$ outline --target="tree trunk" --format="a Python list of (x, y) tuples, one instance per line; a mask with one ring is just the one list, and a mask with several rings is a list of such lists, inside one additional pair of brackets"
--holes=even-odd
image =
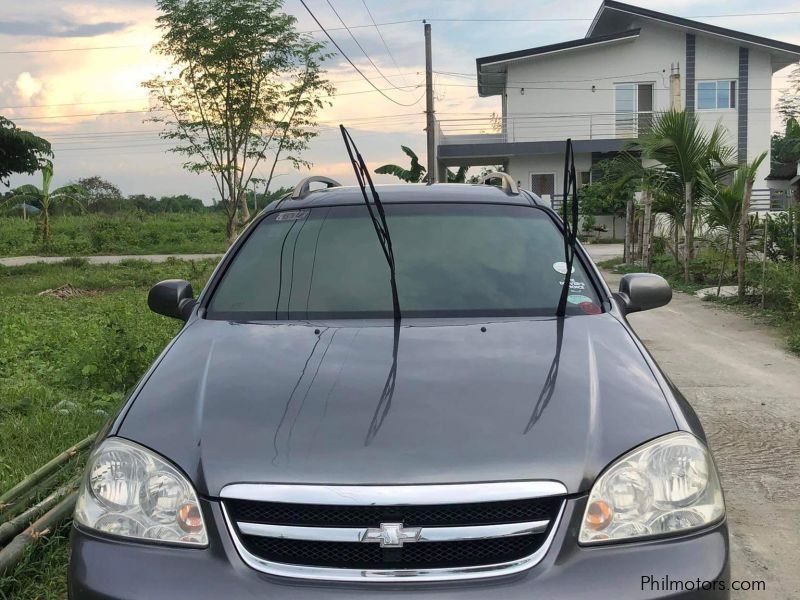
[(746, 181), (740, 217), (739, 236), (739, 243), (737, 261), (737, 272), (738, 298), (740, 302), (745, 300), (745, 273), (748, 231), (747, 231), (750, 201), (754, 182), (751, 180)]
[(722, 262), (722, 263), (718, 279), (717, 297), (721, 296), (720, 295), (722, 282), (726, 265), (728, 253), (729, 246), (733, 237), (729, 234), (726, 240)]
[(652, 227), (652, 200), (648, 192), (646, 194), (643, 201), (644, 207), (644, 214), (643, 223), (644, 227), (642, 247), (643, 257), (643, 265), (645, 269), (649, 271), (651, 267), (651, 249)]
[(685, 219), (684, 223), (685, 235), (684, 268), (684, 278), (687, 283), (690, 281), (690, 262), (693, 258), (694, 252), (693, 246), (694, 242), (693, 229), (693, 191), (691, 181), (685, 184)]
[(677, 219), (673, 219), (672, 236), (673, 237), (672, 250), (673, 257), (676, 267), (680, 265), (679, 248), (679, 227)]
[(626, 204), (626, 220), (624, 240), (624, 262), (629, 265), (633, 263), (632, 256), (633, 216), (633, 201), (629, 200)]

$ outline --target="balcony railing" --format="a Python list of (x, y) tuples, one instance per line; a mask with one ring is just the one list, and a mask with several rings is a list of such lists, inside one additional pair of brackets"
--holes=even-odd
[(503, 118), (495, 117), (479, 117), (459, 119), (442, 119), (438, 120), (439, 130), (439, 145), (465, 144), (529, 142), (563, 140), (567, 138), (578, 139), (629, 139), (636, 138), (650, 130), (653, 120), (653, 112), (643, 112), (546, 114), (524, 115)]
[[(774, 212), (787, 211), (791, 203), (790, 197), (774, 189), (761, 188), (761, 189), (753, 189), (749, 208), (749, 212)], [(550, 195), (544, 198), (550, 201), (553, 209), (561, 215), (563, 200), (563, 194)], [(581, 196), (579, 191), (579, 202)]]

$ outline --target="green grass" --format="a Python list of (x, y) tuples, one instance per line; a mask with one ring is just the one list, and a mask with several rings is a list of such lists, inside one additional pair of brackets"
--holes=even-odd
[(0, 256), (50, 255), (55, 256), (68, 256), (100, 254), (212, 253), (225, 251), (227, 247), (225, 240), (225, 216), (219, 213), (164, 213), (160, 214), (129, 213), (115, 216), (93, 215), (71, 216), (56, 216), (51, 219), (52, 240), (46, 247), (34, 240), (35, 220), (12, 217), (0, 217)]
[[(705, 300), (712, 301), (774, 327), (784, 336), (788, 350), (800, 355), (800, 276), (788, 262), (768, 262), (764, 280), (761, 263), (748, 262), (746, 270), (746, 285), (754, 293), (741, 302), (736, 298), (717, 298), (713, 296), (706, 296)], [(683, 267), (675, 265), (672, 256), (659, 255), (654, 258), (652, 271), (665, 277), (674, 289), (692, 294), (700, 289), (717, 286), (721, 259), (718, 253), (706, 249), (690, 265), (692, 281), (687, 283), (683, 277)], [(642, 272), (643, 267), (622, 264), (618, 258), (598, 263), (600, 267), (620, 273)], [(722, 285), (735, 285), (735, 263), (729, 256)], [(762, 288), (765, 292), (765, 307), (760, 306)]]
[[(199, 290), (213, 269), (214, 261), (170, 261), (161, 265), (129, 260), (117, 265), (88, 266), (82, 261), (72, 261), (68, 264), (48, 265), (39, 264), (13, 268), (0, 267), (0, 465), (0, 494), (61, 451), (103, 426), (150, 363), (179, 328), (181, 323), (149, 312), (146, 305), (147, 288), (163, 278), (186, 278)], [(66, 527), (36, 547), (12, 572), (0, 579), (0, 599), (66, 598)], [(70, 283), (80, 295), (63, 299), (37, 293)], [(83, 467), (76, 461), (66, 470), (76, 474)]]

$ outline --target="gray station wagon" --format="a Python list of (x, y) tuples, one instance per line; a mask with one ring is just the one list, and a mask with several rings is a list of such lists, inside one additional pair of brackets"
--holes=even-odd
[[(364, 190), (325, 180), (326, 189), (309, 190), (314, 178), (262, 212), (229, 250), (196, 300), (187, 281), (169, 280), (154, 286), (148, 299), (152, 310), (186, 321), (184, 327), (147, 372), (93, 449), (74, 517), (69, 588), (72, 599), (224, 599), (420, 598), (424, 599), (727, 598), (728, 537), (721, 485), (698, 418), (628, 325), (626, 314), (667, 304), (672, 294), (664, 279), (650, 274), (626, 275), (614, 294), (579, 244), (570, 270), (565, 260), (564, 223), (544, 201), (503, 178), (502, 186), (450, 184), (378, 186), (395, 259), (390, 265)], [(646, 584), (646, 579), (713, 582), (713, 591), (677, 591)], [(564, 315), (556, 315), (566, 285)], [(402, 318), (394, 305), (390, 269)]]

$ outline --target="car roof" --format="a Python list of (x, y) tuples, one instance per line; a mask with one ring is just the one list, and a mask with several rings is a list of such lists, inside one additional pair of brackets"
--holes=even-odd
[[(435, 183), (437, 184), (392, 184), (375, 186), (383, 203), (437, 202), (442, 203), (452, 202), (465, 203), (497, 203), (529, 206), (534, 205), (543, 205), (542, 201), (528, 191), (521, 190), (519, 194), (508, 194), (499, 187), (485, 184)], [(338, 186), (311, 191), (300, 199), (294, 199), (288, 196), (283, 199), (274, 208), (286, 209), (336, 205), (359, 204), (365, 202), (360, 188), (355, 186)]]

